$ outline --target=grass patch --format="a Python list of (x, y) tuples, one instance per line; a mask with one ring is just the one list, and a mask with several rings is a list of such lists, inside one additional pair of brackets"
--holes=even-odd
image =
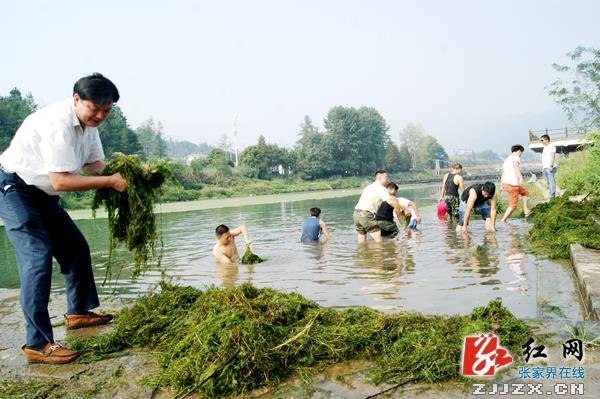
[(600, 199), (585, 200), (580, 202), (571, 202), (566, 195), (553, 198), (548, 202), (539, 204), (532, 210), (531, 218), (533, 222), (533, 226), (529, 233), (529, 239), (532, 244), (532, 252), (542, 254), (554, 259), (568, 259), (570, 255), (570, 244), (577, 243), (589, 248), (600, 249), (600, 233), (597, 228), (594, 218), (600, 217)]
[(295, 293), (282, 293), (266, 288), (259, 289), (247, 284), (232, 288), (222, 289), (213, 287), (203, 291), (190, 287), (181, 287), (161, 282), (161, 290), (140, 298), (134, 306), (122, 310), (116, 317), (116, 330), (109, 335), (72, 341), (70, 346), (83, 354), (86, 360), (102, 358), (111, 353), (134, 347), (146, 347), (160, 353), (160, 369), (149, 381), (156, 387), (172, 387), (178, 396), (193, 392), (205, 397), (238, 396), (261, 386), (274, 386), (292, 375), (307, 379), (315, 370), (337, 363), (352, 360), (368, 360), (376, 363), (372, 376), (373, 382), (398, 382), (407, 378), (430, 382), (460, 379), (460, 365), (462, 344), (464, 335), (496, 330), (504, 345), (516, 356), (530, 334), (528, 326), (513, 317), (498, 301), (491, 301), (487, 306), (476, 308), (468, 316), (427, 316), (417, 313), (403, 313), (387, 315), (366, 307), (355, 308), (339, 311), (323, 307)]

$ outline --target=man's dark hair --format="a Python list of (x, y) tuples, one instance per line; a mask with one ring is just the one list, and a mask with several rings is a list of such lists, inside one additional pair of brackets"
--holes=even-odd
[(220, 225), (215, 228), (215, 233), (218, 239), (220, 237), (227, 232), (229, 232), (229, 227), (223, 224)]
[(312, 207), (314, 208), (310, 208), (310, 215), (314, 217), (319, 217), (319, 216), (321, 212), (320, 208), (316, 207)]
[(382, 170), (377, 170), (375, 173), (375, 177), (376, 179), (378, 175), (381, 174), (386, 174), (387, 172), (386, 170), (380, 169)]
[(489, 198), (491, 198), (494, 196), (495, 192), (495, 188), (496, 188), (494, 183), (488, 181), (483, 184), (482, 191), (486, 191), (489, 195)]
[(541, 136), (541, 139), (545, 139), (549, 141), (550, 141), (550, 139), (549, 135), (545, 134)]
[(524, 152), (524, 147), (522, 145), (518, 144), (511, 146), (511, 152), (514, 152), (519, 151)]
[(457, 163), (453, 165), (453, 169), (463, 169), (463, 166), (459, 163)]
[(99, 73), (94, 73), (94, 74), (81, 78), (75, 84), (73, 90), (73, 95), (77, 94), (82, 100), (87, 100), (93, 102), (94, 104), (101, 105), (111, 102), (116, 103), (120, 97), (117, 87), (108, 79)]
[(389, 182), (386, 187), (388, 189), (394, 189), (398, 190), (399, 187), (397, 183), (393, 182)]

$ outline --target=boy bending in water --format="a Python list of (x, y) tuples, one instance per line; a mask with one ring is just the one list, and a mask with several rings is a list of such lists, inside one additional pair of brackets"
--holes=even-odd
[(247, 246), (251, 244), (246, 226), (242, 225), (231, 231), (228, 226), (222, 224), (216, 227), (215, 232), (217, 241), (213, 248), (213, 254), (217, 262), (226, 263), (235, 263), (239, 260), (239, 256), (237, 248), (235, 244), (235, 237), (241, 234), (244, 238)]

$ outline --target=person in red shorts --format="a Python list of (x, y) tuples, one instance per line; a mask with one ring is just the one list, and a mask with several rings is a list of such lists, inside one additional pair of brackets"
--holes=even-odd
[(527, 202), (529, 193), (528, 192), (523, 185), (524, 184), (524, 180), (520, 170), (520, 163), (521, 157), (524, 151), (524, 146), (517, 144), (511, 147), (511, 154), (505, 160), (503, 164), (503, 168), (501, 180), (501, 192), (503, 191), (507, 192), (509, 199), (508, 206), (502, 218), (502, 222), (507, 222), (507, 220), (516, 208), (517, 208), (519, 196), (522, 198), (524, 212), (526, 216), (530, 213)]

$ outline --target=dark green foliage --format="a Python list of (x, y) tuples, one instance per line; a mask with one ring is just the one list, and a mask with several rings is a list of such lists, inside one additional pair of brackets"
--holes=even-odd
[(579, 46), (566, 55), (572, 60), (571, 65), (565, 65), (553, 64), (554, 69), (564, 75), (564, 79), (559, 78), (550, 84), (549, 94), (554, 97), (555, 101), (565, 110), (570, 120), (581, 126), (589, 126), (600, 128), (600, 49)]
[[(98, 189), (93, 199), (92, 208), (95, 212), (101, 205), (105, 206), (108, 212), (110, 247), (110, 256), (119, 242), (125, 242), (128, 250), (135, 251), (135, 268), (134, 275), (140, 273), (150, 254), (154, 254), (155, 244), (158, 237), (153, 206), (155, 202), (157, 191), (170, 175), (170, 169), (164, 161), (154, 165), (143, 164), (138, 156), (117, 154), (113, 160), (105, 167), (104, 175), (110, 175), (119, 172), (128, 183), (126, 191), (122, 193), (112, 189)], [(110, 260), (106, 276), (110, 276)]]
[(245, 252), (241, 260), (242, 264), (255, 264), (264, 262), (265, 260), (260, 257), (252, 252), (251, 247), (252, 246), (248, 245), (247, 244)]
[(375, 108), (365, 107), (360, 108), (336, 106), (329, 111), (323, 125), (327, 130), (331, 147), (331, 153), (335, 162), (333, 172), (339, 175), (347, 175), (364, 176), (371, 175), (384, 164), (385, 146), (389, 139), (387, 132), (389, 128), (385, 120)]
[(109, 116), (98, 128), (99, 134), (102, 142), (105, 155), (109, 160), (115, 153), (132, 154), (141, 154), (142, 148), (134, 131), (130, 128), (126, 118), (120, 108), (115, 104)]
[(171, 386), (178, 395), (196, 391), (203, 397), (222, 397), (239, 395), (261, 386), (277, 384), (295, 373), (306, 372), (348, 360), (367, 360), (375, 362), (373, 382), (397, 382), (407, 378), (432, 382), (460, 379), (461, 348), (464, 336), (496, 330), (503, 345), (514, 355), (519, 353), (530, 332), (524, 323), (516, 319), (496, 300), (466, 316), (426, 316), (416, 313), (403, 313), (387, 315), (366, 307), (338, 311), (320, 306), (295, 293), (281, 293), (270, 289), (254, 287), (248, 284), (226, 289), (212, 288), (202, 291), (189, 287), (179, 287), (161, 282), (161, 293), (153, 292), (139, 299), (135, 305), (116, 314), (116, 331), (106, 336), (72, 341), (73, 349), (82, 352), (85, 360), (97, 359), (110, 353), (133, 347), (144, 347), (160, 352), (160, 370), (151, 380), (155, 386)]
[(7, 97), (0, 97), (0, 153), (7, 148), (12, 138), (26, 117), (35, 111), (37, 107), (31, 94), (27, 94), (24, 98), (18, 88), (13, 88)]
[(397, 172), (401, 171), (401, 163), (400, 165), (401, 157), (400, 150), (396, 144), (390, 140), (387, 142), (383, 166), (386, 171), (391, 172)]
[(529, 233), (529, 239), (532, 243), (532, 250), (537, 253), (545, 254), (549, 257), (566, 259), (570, 258), (570, 244), (577, 243), (589, 248), (600, 249), (600, 235), (594, 218), (600, 218), (600, 199), (591, 199), (580, 202), (571, 202), (566, 195), (559, 197), (555, 197), (548, 202), (537, 205), (532, 211), (532, 220), (534, 224)]

